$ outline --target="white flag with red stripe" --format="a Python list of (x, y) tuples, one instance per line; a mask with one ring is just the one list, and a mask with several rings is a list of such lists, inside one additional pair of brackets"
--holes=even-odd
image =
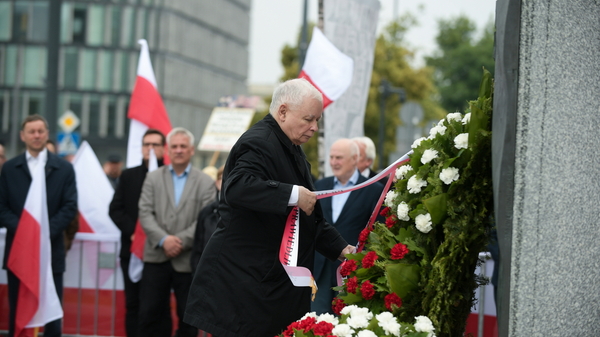
[(354, 62), (350, 57), (343, 53), (325, 37), (319, 28), (314, 27), (311, 41), (308, 47), (303, 67), (298, 77), (305, 78), (315, 86), (323, 95), (323, 106), (324, 108), (340, 97), (348, 88), (352, 82)]
[(76, 183), (78, 194), (79, 228), (76, 238), (84, 240), (118, 242), (120, 239), (120, 231), (109, 216), (109, 206), (114, 194), (114, 190), (102, 168), (102, 166), (88, 142), (84, 141), (78, 150), (72, 162), (76, 177)]
[[(136, 283), (142, 278), (143, 266), (143, 255), (146, 236), (141, 226), (139, 219), (138, 218), (134, 232), (134, 238), (130, 247), (131, 256), (128, 271), (129, 277), (132, 282)], [(153, 148), (151, 148), (149, 155), (148, 172), (152, 172), (158, 168), (158, 162)]]
[[(167, 112), (157, 88), (157, 84), (150, 58), (148, 45), (146, 39), (141, 39), (137, 42), (141, 45), (141, 48), (137, 71), (137, 76), (131, 97), (128, 113), (128, 117), (130, 120), (130, 128), (128, 140), (128, 145), (126, 165), (128, 168), (139, 166), (142, 162), (142, 138), (145, 132), (150, 128), (160, 130), (165, 136), (171, 131), (172, 127)], [(166, 153), (163, 159), (165, 164), (170, 163)]]
[[(45, 158), (40, 158), (40, 162), (32, 173), (32, 180), (14, 238), (7, 264), (8, 268), (20, 281), (15, 321), (15, 336), (20, 336), (24, 333), (26, 328), (30, 328), (43, 326), (47, 323), (63, 317), (63, 311), (54, 285), (51, 262), (51, 250), (49, 221), (48, 216), (45, 172), (43, 163)], [(47, 153), (40, 153), (39, 156), (45, 156)]]

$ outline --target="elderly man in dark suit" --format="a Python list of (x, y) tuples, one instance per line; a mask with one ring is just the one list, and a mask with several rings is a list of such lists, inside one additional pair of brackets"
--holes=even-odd
[[(138, 218), (138, 205), (143, 183), (147, 174), (150, 154), (150, 149), (154, 149), (159, 167), (163, 165), (163, 155), (166, 142), (165, 136), (159, 131), (155, 129), (148, 129), (142, 138), (142, 152), (143, 162), (138, 166), (124, 170), (121, 175), (109, 208), (110, 217), (121, 231), (121, 240), (120, 263), (123, 274), (126, 312), (125, 323), (127, 337), (138, 337), (138, 322), (140, 297), (139, 297), (141, 281), (133, 283), (128, 274), (131, 255), (131, 245), (133, 236)], [(170, 320), (170, 314), (166, 314), (163, 319)]]
[(175, 292), (179, 324), (176, 337), (196, 337), (198, 333), (197, 329), (183, 321), (184, 314), (188, 293), (192, 280), (190, 260), (197, 220), (200, 210), (212, 202), (217, 194), (213, 179), (191, 165), (191, 159), (194, 153), (194, 135), (187, 130), (179, 127), (172, 130), (167, 136), (167, 147), (171, 164), (162, 167), (148, 174), (144, 182), (139, 202), (139, 216), (141, 225), (147, 237), (144, 249), (144, 266), (140, 296), (139, 336), (171, 337), (171, 321), (165, 325), (161, 319), (165, 312), (169, 310), (171, 289)]
[[(7, 263), (13, 240), (23, 209), (32, 178), (31, 173), (37, 165), (44, 165), (46, 174), (46, 182), (47, 204), (50, 230), (52, 271), (57, 295), (62, 302), (63, 284), (63, 274), (65, 270), (65, 258), (64, 231), (77, 212), (77, 194), (74, 169), (71, 164), (50, 152), (46, 148), (46, 143), (49, 135), (47, 121), (39, 115), (29, 115), (23, 123), (20, 137), (26, 146), (26, 152), (6, 162), (2, 168), (0, 176), (0, 227), (7, 227), (7, 233), (3, 268), (7, 270), (9, 301), (9, 336), (13, 337), (15, 325), (15, 317), (20, 281), (7, 267)], [(44, 336), (61, 336), (61, 320), (59, 319), (44, 325)]]
[[(376, 206), (383, 189), (383, 185), (378, 182), (366, 187), (350, 192), (323, 199), (321, 203), (325, 219), (335, 227), (345, 240), (351, 243), (358, 243), (358, 236), (365, 227)], [(341, 189), (359, 184), (368, 179), (362, 176), (357, 168), (359, 149), (356, 143), (349, 139), (339, 139), (331, 145), (329, 161), (334, 176), (318, 180), (315, 184), (317, 190)], [(335, 293), (331, 288), (337, 286), (336, 270), (340, 263), (339, 261), (330, 261), (317, 252), (315, 256), (315, 270), (314, 275), (319, 288), (315, 301), (311, 304), (311, 309), (319, 314), (327, 312), (332, 313), (332, 303)]]
[(305, 79), (293, 79), (279, 85), (274, 92), (269, 114), (241, 136), (230, 152), (224, 171), (219, 210), (221, 220), (202, 255), (191, 288), (184, 320), (216, 337), (261, 337), (278, 335), (290, 323), (302, 317), (310, 309), (311, 287), (294, 287), (280, 260), (280, 249), (288, 217), (294, 206), (298, 206), (299, 235), (297, 266), (312, 269), (315, 249), (331, 259), (342, 258), (353, 249), (332, 226), (325, 222), (313, 187), (309, 165), (300, 146), (309, 140), (318, 129), (317, 124), (323, 113), (322, 95)]

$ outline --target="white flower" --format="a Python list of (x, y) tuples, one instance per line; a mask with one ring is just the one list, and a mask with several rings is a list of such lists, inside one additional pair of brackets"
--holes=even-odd
[(427, 186), (427, 182), (423, 180), (419, 179), (414, 175), (408, 180), (407, 185), (407, 186), (409, 193), (414, 194), (421, 192), (421, 188)]
[(428, 213), (424, 215), (422, 214), (417, 216), (415, 219), (416, 226), (418, 230), (424, 233), (428, 233), (432, 228), (431, 215)]
[(458, 168), (450, 167), (449, 168), (443, 169), (440, 174), (439, 176), (440, 180), (441, 180), (447, 185), (451, 184), (454, 181), (458, 180), (460, 176)]
[(405, 178), (406, 173), (413, 169), (412, 168), (410, 165), (404, 165), (396, 169), (395, 176), (397, 180), (401, 180)]
[(460, 134), (454, 138), (455, 147), (458, 149), (464, 149), (468, 148), (468, 133), (462, 133)]
[(356, 317), (352, 316), (347, 318), (346, 323), (351, 327), (355, 329), (362, 328), (366, 328), (369, 324), (369, 320), (365, 319), (367, 318), (363, 316)]
[(369, 311), (369, 309), (364, 307), (360, 307), (356, 306), (357, 307), (353, 308), (350, 314), (351, 317), (361, 318), (363, 317), (368, 321), (372, 319), (373, 317), (373, 313)]
[(317, 316), (316, 312), (307, 312), (302, 318), (298, 320), (298, 322), (303, 320), (309, 317), (317, 318), (318, 314)]
[(400, 336), (400, 330), (401, 326), (393, 315), (392, 313), (386, 311), (376, 315), (377, 320), (380, 327), (384, 330), (386, 334), (391, 334), (395, 336)]
[(427, 316), (417, 316), (419, 317), (415, 317), (416, 321), (414, 325), (416, 331), (419, 332), (427, 332), (431, 335), (433, 332), (435, 330), (431, 321)]
[(315, 320), (318, 322), (325, 322), (333, 324), (334, 326), (338, 324), (339, 323), (339, 319), (335, 316), (329, 313), (323, 313)]
[(431, 139), (435, 138), (438, 133), (441, 135), (444, 135), (447, 128), (444, 126), (439, 124), (430, 129), (430, 136), (427, 138)]
[(340, 337), (351, 337), (354, 332), (354, 330), (347, 324), (339, 324), (332, 329), (332, 334), (337, 336)]
[(444, 124), (445, 119), (442, 119), (438, 121), (437, 126), (443, 126)]
[(351, 314), (354, 309), (358, 308), (358, 306), (354, 305), (350, 305), (345, 307), (340, 311), (341, 314), (346, 315)]
[(399, 220), (407, 221), (411, 219), (410, 218), (408, 214), (410, 210), (409, 206), (403, 201), (399, 203), (397, 209), (397, 215)]
[(393, 205), (394, 199), (396, 198), (397, 194), (395, 191), (390, 190), (386, 195), (385, 200), (385, 205), (388, 207), (392, 207)]
[(357, 337), (377, 337), (377, 335), (373, 332), (369, 330), (361, 330), (357, 335)]
[(462, 120), (462, 124), (465, 125), (469, 123), (470, 121), (471, 113), (467, 113)]
[(463, 117), (461, 113), (459, 112), (454, 112), (456, 113), (451, 113), (446, 116), (446, 118), (449, 122), (454, 121), (462, 121)]
[(414, 149), (418, 147), (421, 143), (422, 141), (426, 139), (425, 137), (421, 137), (421, 138), (416, 139), (411, 146), (412, 149)]
[(428, 163), (432, 160), (438, 157), (438, 151), (432, 149), (428, 149), (426, 150), (425, 150), (422, 156), (421, 161), (423, 164), (427, 164)]

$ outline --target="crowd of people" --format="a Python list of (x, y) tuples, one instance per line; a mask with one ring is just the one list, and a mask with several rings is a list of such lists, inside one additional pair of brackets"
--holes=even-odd
[[(171, 336), (174, 329), (176, 336), (197, 336), (199, 329), (218, 337), (274, 336), (309, 311), (332, 312), (331, 303), (335, 295), (336, 269), (347, 254), (353, 252), (360, 232), (368, 222), (384, 189), (382, 183), (317, 201), (316, 191), (342, 188), (360, 184), (376, 174), (371, 169), (376, 149), (370, 138), (339, 139), (331, 146), (329, 160), (333, 176), (315, 181), (302, 147), (316, 132), (323, 113), (322, 95), (305, 79), (294, 79), (280, 84), (274, 91), (268, 115), (243, 134), (231, 150), (225, 165), (216, 172), (196, 169), (191, 163), (194, 152), (194, 134), (178, 126), (167, 135), (150, 128), (141, 139), (143, 160), (139, 166), (122, 170), (121, 157), (110, 155), (102, 167), (115, 190), (108, 214), (121, 232), (120, 264), (123, 275), (126, 311), (125, 328), (127, 336)], [(55, 145), (50, 142), (47, 122), (41, 116), (31, 115), (23, 122), (20, 134), (27, 151), (7, 162), (0, 143), (0, 226), (7, 229), (5, 260), (7, 259), (31, 181), (31, 171), (38, 165), (45, 165), (52, 252), (52, 271), (57, 294), (62, 299), (62, 278), (65, 268), (65, 255), (77, 225), (77, 193), (73, 165), (55, 154)], [(296, 265), (310, 269), (319, 288), (313, 303), (310, 288), (293, 286), (280, 259), (280, 250), (286, 222), (293, 208), (298, 208), (299, 236)], [(132, 280), (129, 273), (134, 257), (130, 251), (139, 225), (145, 236), (141, 280)], [(9, 302), (9, 336), (14, 337), (15, 314), (20, 281), (4, 263), (8, 276)], [(61, 319), (46, 324), (43, 336), (61, 336)], [(175, 294), (178, 325), (173, 328), (170, 304), (171, 290)], [(158, 168), (150, 171), (153, 157)], [(171, 163), (164, 165), (166, 153)]]

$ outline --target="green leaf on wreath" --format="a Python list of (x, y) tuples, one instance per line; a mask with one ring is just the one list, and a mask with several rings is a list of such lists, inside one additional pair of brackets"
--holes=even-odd
[(390, 284), (391, 290), (401, 298), (405, 297), (408, 293), (417, 287), (419, 279), (420, 268), (418, 265), (410, 264), (404, 264), (392, 264), (386, 265), (386, 274), (388, 283)]
[(438, 224), (442, 223), (445, 218), (447, 214), (447, 205), (448, 197), (446, 193), (443, 193), (436, 196), (423, 200), (423, 202), (428, 211), (431, 216), (431, 219), (434, 224)]

